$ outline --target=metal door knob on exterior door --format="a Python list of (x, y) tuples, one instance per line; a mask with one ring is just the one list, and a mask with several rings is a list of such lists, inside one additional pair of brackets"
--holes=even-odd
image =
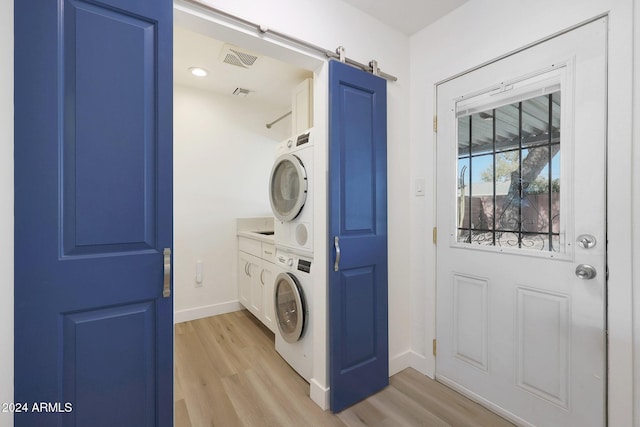
[(576, 272), (575, 270), (576, 275), (579, 279), (588, 280), (592, 279), (596, 277), (597, 273), (596, 269), (593, 266), (585, 264), (581, 264), (576, 267)]
[(593, 235), (584, 234), (577, 237), (577, 243), (581, 248), (588, 249), (595, 247), (596, 243), (596, 239)]

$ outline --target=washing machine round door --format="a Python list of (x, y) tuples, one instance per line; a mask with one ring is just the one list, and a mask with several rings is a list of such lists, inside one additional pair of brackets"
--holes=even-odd
[(276, 322), (281, 335), (286, 342), (293, 343), (297, 341), (301, 338), (304, 331), (306, 306), (303, 291), (296, 277), (289, 273), (280, 273), (276, 278), (274, 290), (274, 298)]
[(290, 154), (284, 154), (277, 158), (272, 169), (270, 178), (269, 191), (270, 203), (275, 217), (280, 220), (285, 222), (290, 221), (297, 217), (305, 203), (307, 191), (307, 176), (303, 163), (297, 156)]

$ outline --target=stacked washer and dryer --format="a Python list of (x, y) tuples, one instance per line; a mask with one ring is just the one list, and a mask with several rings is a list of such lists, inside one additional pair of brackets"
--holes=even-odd
[(273, 302), (277, 327), (275, 338), (275, 348), (286, 361), (307, 381), (311, 379), (313, 366), (312, 327), (312, 312), (313, 213), (313, 129), (310, 129), (278, 145), (275, 162), (271, 172), (269, 186), (269, 195), (274, 217), (274, 236), (276, 267)]

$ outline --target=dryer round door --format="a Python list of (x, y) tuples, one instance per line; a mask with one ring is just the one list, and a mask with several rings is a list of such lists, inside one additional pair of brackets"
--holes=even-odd
[(277, 158), (271, 172), (269, 188), (269, 194), (271, 206), (275, 217), (282, 221), (290, 221), (297, 217), (303, 207), (306, 200), (307, 190), (307, 176), (303, 163), (297, 156), (290, 154), (285, 154)]
[(275, 318), (278, 328), (284, 340), (289, 343), (293, 343), (297, 341), (301, 338), (304, 331), (306, 306), (303, 291), (296, 277), (289, 273), (280, 273), (276, 278), (274, 290)]

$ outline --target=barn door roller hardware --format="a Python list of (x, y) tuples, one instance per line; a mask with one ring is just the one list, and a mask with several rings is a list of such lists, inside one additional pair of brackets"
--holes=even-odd
[(397, 81), (397, 78), (389, 75), (380, 71), (378, 64), (376, 60), (371, 60), (368, 65), (363, 64), (346, 57), (345, 50), (344, 46), (340, 46), (335, 50), (336, 54), (339, 61), (372, 73), (373, 74), (384, 78), (393, 81)]
[(363, 64), (347, 57), (344, 53), (344, 48), (340, 47), (335, 52), (286, 34), (255, 23), (224, 11), (202, 3), (198, 0), (178, 0), (175, 4), (185, 3), (195, 7), (209, 11), (247, 27), (252, 29), (261, 35), (271, 35), (309, 49), (320, 53), (326, 57), (336, 59), (347, 64), (371, 73), (390, 81), (397, 81), (397, 77), (381, 71), (378, 66), (377, 61), (373, 60), (368, 64)]

